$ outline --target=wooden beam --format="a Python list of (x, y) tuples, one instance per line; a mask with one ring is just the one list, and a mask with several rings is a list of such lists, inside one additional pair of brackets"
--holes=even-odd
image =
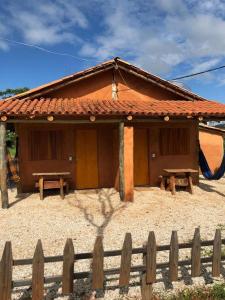
[[(70, 119), (63, 119), (65, 120), (55, 119), (55, 120), (51, 122), (51, 124), (90, 124), (92, 123), (89, 118), (87, 119), (76, 119), (78, 120)], [(47, 123), (49, 124), (50, 122), (48, 120), (44, 119), (29, 119), (31, 120), (25, 119), (10, 119), (12, 120), (8, 120), (7, 123), (11, 123), (20, 124), (20, 123), (25, 124), (40, 124)], [(119, 119), (104, 119), (100, 120), (96, 119), (95, 122), (96, 123), (102, 124), (107, 123), (118, 123), (124, 120), (123, 119), (123, 118)]]
[(0, 184), (1, 194), (2, 208), (6, 209), (7, 208), (9, 207), (8, 193), (7, 180), (7, 170), (6, 151), (6, 123), (4, 122), (0, 122)]
[[(150, 116), (143, 119), (134, 116), (132, 120), (127, 121), (127, 116), (122, 117), (114, 119), (96, 119), (95, 122), (97, 124), (115, 123), (125, 122), (125, 124), (140, 123), (150, 123), (154, 122), (165, 123), (165, 122), (162, 117), (155, 118)], [(19, 123), (30, 124), (34, 124), (41, 123), (39, 124), (48, 123), (49, 125), (49, 121), (45, 119), (29, 119), (31, 120), (25, 119), (10, 119), (6, 122), (8, 123), (21, 124)], [(90, 119), (81, 119), (73, 120), (67, 119), (62, 120), (58, 119), (59, 120), (56, 119), (50, 123), (55, 124), (91, 124)], [(188, 119), (185, 117), (181, 118), (178, 118), (170, 119), (169, 123), (186, 122), (192, 122), (197, 119)]]
[(124, 126), (124, 122), (119, 123), (119, 187), (120, 199), (123, 201), (133, 201), (133, 191), (134, 187), (133, 176), (133, 126)]
[(119, 125), (119, 190), (120, 198), (123, 202), (124, 200), (124, 194), (125, 196), (124, 190), (125, 186), (124, 179), (124, 122), (120, 122)]

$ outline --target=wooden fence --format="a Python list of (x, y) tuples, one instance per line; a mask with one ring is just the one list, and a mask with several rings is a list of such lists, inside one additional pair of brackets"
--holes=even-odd
[[(209, 240), (201, 241), (199, 227), (195, 231), (193, 241), (188, 243), (178, 243), (178, 236), (176, 231), (172, 232), (170, 245), (157, 245), (154, 232), (150, 232), (147, 242), (143, 247), (137, 248), (132, 248), (132, 238), (130, 233), (126, 233), (122, 249), (118, 250), (104, 251), (102, 237), (98, 236), (95, 242), (93, 252), (89, 253), (81, 253), (75, 254), (72, 239), (67, 239), (62, 256), (51, 256), (45, 257), (43, 252), (41, 240), (38, 241), (34, 254), (33, 259), (13, 259), (11, 242), (6, 242), (3, 253), (0, 265), (0, 300), (10, 300), (14, 288), (29, 286), (31, 288), (32, 300), (40, 300), (44, 298), (44, 285), (49, 283), (60, 282), (62, 285), (62, 294), (66, 295), (75, 293), (74, 286), (74, 282), (79, 279), (92, 278), (92, 290), (104, 289), (104, 284), (105, 276), (119, 274), (119, 287), (129, 287), (130, 277), (133, 272), (137, 272), (141, 274), (141, 287), (142, 299), (152, 299), (152, 285), (156, 280), (156, 273), (157, 269), (167, 268), (169, 272), (169, 280), (172, 282), (178, 280), (178, 268), (181, 266), (191, 266), (191, 277), (199, 277), (201, 273), (201, 264), (210, 263), (212, 270), (212, 276), (215, 277), (219, 276), (221, 271), (221, 261), (225, 260), (225, 256), (221, 256), (221, 246), (225, 243), (225, 239), (221, 239), (221, 231), (216, 229), (214, 240)], [(32, 265), (32, 278), (29, 280), (12, 280), (13, 266), (24, 266), (27, 265)], [(61, 275), (46, 277), (44, 274), (44, 265), (47, 263), (55, 263), (58, 262), (64, 262)], [(78, 260), (92, 259), (92, 263), (89, 272), (75, 272), (74, 266)], [(118, 268), (104, 269), (104, 257), (120, 256), (120, 265)], [(179, 249), (191, 249), (191, 259), (179, 260)], [(169, 258), (167, 262), (157, 262), (157, 253), (162, 251), (169, 251)], [(140, 253), (143, 257), (143, 264), (132, 266), (132, 255)], [(201, 257), (201, 248), (205, 246), (212, 246), (212, 255), (205, 257)]]

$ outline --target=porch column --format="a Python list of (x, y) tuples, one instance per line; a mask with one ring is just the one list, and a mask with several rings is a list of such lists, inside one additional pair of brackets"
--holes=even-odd
[(123, 201), (133, 201), (134, 188), (133, 175), (133, 126), (124, 126), (123, 122), (122, 121), (119, 125), (119, 187), (120, 199)]
[(2, 208), (4, 208), (4, 209), (9, 207), (8, 195), (7, 178), (7, 170), (6, 151), (6, 123), (2, 122), (0, 122), (0, 184), (1, 194)]

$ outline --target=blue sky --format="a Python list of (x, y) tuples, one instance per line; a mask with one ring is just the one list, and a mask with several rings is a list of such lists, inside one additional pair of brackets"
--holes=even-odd
[[(225, 64), (225, 0), (202, 1), (192, 0), (153, 0), (149, 1), (117, 0), (112, 1), (106, 0), (79, 1), (69, 0), (22, 0), (0, 0), (0, 89), (26, 86), (31, 88), (96, 64), (116, 56), (120, 57), (166, 79), (204, 70)], [(182, 80), (183, 83), (197, 93), (207, 98), (225, 102), (225, 69), (190, 79)], [(11, 41), (17, 41), (42, 47), (51, 51), (70, 54), (71, 56), (56, 55), (41, 51), (35, 48), (14, 43)]]

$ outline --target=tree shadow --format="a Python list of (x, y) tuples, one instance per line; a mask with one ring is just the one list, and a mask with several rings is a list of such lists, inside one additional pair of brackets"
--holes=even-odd
[(101, 190), (96, 190), (97, 196), (97, 200), (95, 197), (91, 197), (89, 193), (85, 196), (93, 201), (97, 201), (99, 205), (99, 209), (96, 213), (98, 214), (100, 211), (100, 215), (104, 218), (103, 219), (100, 223), (97, 220), (97, 216), (95, 216), (94, 212), (90, 212), (90, 208), (91, 202), (89, 202), (89, 205), (84, 205), (83, 201), (77, 197), (79, 196), (77, 194), (76, 197), (76, 201), (74, 202), (68, 202), (79, 209), (83, 214), (85, 218), (96, 230), (96, 235), (99, 236), (104, 236), (104, 232), (106, 228), (114, 216), (121, 211), (126, 208), (127, 204), (120, 202), (119, 204), (115, 204), (112, 198), (118, 192), (113, 189), (99, 189)]
[(23, 200), (24, 200), (33, 194), (31, 193), (20, 193), (22, 194), (17, 194), (15, 198), (16, 200), (14, 201), (9, 203), (9, 208), (15, 205)]

